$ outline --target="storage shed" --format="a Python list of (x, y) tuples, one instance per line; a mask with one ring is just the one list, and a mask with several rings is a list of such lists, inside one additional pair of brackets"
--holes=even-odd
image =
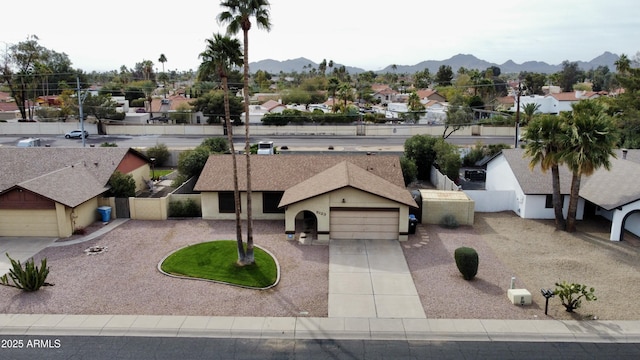
[(422, 201), (422, 223), (427, 224), (441, 224), (444, 216), (449, 215), (453, 215), (457, 221), (459, 225), (473, 225), (474, 221), (474, 201), (461, 191), (425, 190), (420, 190)]

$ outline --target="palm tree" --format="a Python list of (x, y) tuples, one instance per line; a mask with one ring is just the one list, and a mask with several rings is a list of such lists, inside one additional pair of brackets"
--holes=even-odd
[(164, 65), (167, 60), (166, 56), (163, 54), (161, 54), (158, 61), (162, 63), (163, 82), (163, 94), (165, 99), (166, 97), (166, 77), (164, 76), (165, 70)]
[(631, 66), (631, 62), (627, 55), (625, 54), (621, 54), (623, 55), (620, 55), (619, 59), (614, 62), (617, 71), (622, 74), (625, 74), (630, 70)]
[(344, 107), (343, 112), (345, 112), (346, 114), (347, 106), (347, 102), (353, 98), (353, 92), (352, 88), (350, 84), (345, 82), (345, 83), (340, 84), (337, 90), (340, 98), (344, 103)]
[(257, 26), (269, 31), (271, 27), (269, 16), (269, 9), (270, 5), (267, 0), (223, 0), (220, 5), (225, 10), (218, 15), (217, 20), (221, 23), (227, 23), (227, 33), (231, 34), (235, 34), (242, 30), (243, 34), (243, 48), (244, 52), (243, 57), (244, 81), (243, 88), (245, 120), (245, 142), (247, 198), (247, 245), (246, 256), (244, 264), (250, 264), (255, 263), (253, 247), (252, 218), (252, 201), (251, 178), (250, 153), (249, 128), (249, 59), (248, 52), (249, 48), (248, 39), (248, 33), (251, 28), (251, 17), (255, 17)]
[(555, 217), (556, 230), (565, 230), (565, 221), (563, 213), (563, 203), (560, 188), (559, 165), (560, 152), (562, 148), (560, 136), (564, 130), (562, 121), (557, 116), (551, 115), (543, 115), (529, 122), (527, 130), (523, 137), (527, 142), (524, 153), (532, 158), (528, 166), (533, 170), (538, 163), (543, 173), (551, 168), (553, 193), (552, 200)]
[(331, 77), (328, 82), (327, 87), (328, 92), (332, 94), (332, 112), (336, 112), (335, 102), (336, 94), (337, 91), (340, 85), (340, 84), (339, 80), (335, 77)]
[(532, 120), (534, 116), (539, 110), (541, 106), (541, 104), (532, 103), (528, 103), (523, 106), (523, 111), (525, 115), (525, 123), (520, 125), (525, 125), (532, 121)]
[(231, 123), (229, 102), (228, 85), (228, 75), (232, 68), (238, 66), (242, 66), (242, 56), (241, 45), (237, 39), (218, 34), (214, 34), (213, 38), (206, 40), (207, 46), (205, 51), (198, 56), (203, 59), (198, 72), (198, 79), (202, 80), (207, 78), (215, 72), (221, 80), (224, 97), (225, 124), (227, 131), (227, 137), (230, 147), (233, 168), (234, 198), (236, 226), (236, 234), (238, 258), (238, 263), (244, 263), (246, 257), (242, 237), (242, 231), (240, 213), (240, 196), (238, 182), (238, 173), (235, 147), (233, 141), (233, 131)]
[(574, 232), (576, 228), (576, 215), (581, 179), (582, 175), (589, 176), (602, 166), (608, 171), (611, 166), (610, 158), (616, 156), (613, 150), (617, 142), (616, 128), (612, 120), (606, 113), (603, 105), (593, 100), (583, 100), (572, 105), (572, 113), (567, 115), (568, 124), (562, 158), (572, 172), (572, 178), (570, 198), (567, 219), (567, 232)]

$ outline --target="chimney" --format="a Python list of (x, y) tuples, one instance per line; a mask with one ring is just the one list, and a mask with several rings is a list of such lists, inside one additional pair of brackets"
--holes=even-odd
[(622, 149), (622, 159), (625, 160), (626, 160), (627, 156), (627, 154), (628, 150), (626, 149)]

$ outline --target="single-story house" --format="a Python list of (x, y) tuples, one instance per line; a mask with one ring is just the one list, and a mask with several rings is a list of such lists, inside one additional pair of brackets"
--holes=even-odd
[(68, 237), (76, 230), (87, 226), (99, 219), (99, 198), (109, 190), (108, 180), (115, 171), (132, 175), (136, 182), (136, 191), (144, 190), (150, 169), (148, 157), (137, 151), (127, 148), (108, 147), (90, 148), (56, 148), (44, 147), (26, 148), (0, 147), (0, 166), (3, 170), (0, 174), (0, 236), (25, 236)]
[[(592, 176), (583, 176), (580, 189), (577, 216), (578, 221), (589, 215), (600, 215), (612, 221), (610, 240), (621, 240), (624, 234), (623, 228), (640, 236), (640, 188), (637, 184), (637, 179), (640, 175), (640, 150), (618, 150), (616, 158), (611, 158), (611, 170), (600, 168)], [(486, 199), (494, 204), (513, 211), (523, 218), (536, 219), (554, 219), (552, 199), (552, 185), (551, 170), (543, 173), (538, 165), (533, 169), (529, 168), (530, 158), (524, 156), (524, 149), (505, 149), (487, 163), (485, 190), (494, 193)], [(571, 180), (572, 175), (566, 166), (559, 166), (561, 191), (563, 198), (563, 212), (566, 217), (568, 208)], [(483, 201), (476, 197), (475, 202)]]
[[(285, 220), (285, 235), (290, 239), (304, 231), (320, 241), (332, 239), (387, 239), (408, 240), (409, 209), (418, 207), (410, 193), (405, 187), (399, 157), (387, 155), (292, 155), (251, 155), (252, 187), (252, 215), (255, 220)], [(201, 192), (202, 216), (206, 219), (235, 219), (235, 208), (233, 190), (232, 157), (228, 155), (211, 155), (208, 160), (196, 184), (194, 189)], [(237, 156), (242, 215), (246, 218), (247, 199), (246, 194), (246, 156)]]

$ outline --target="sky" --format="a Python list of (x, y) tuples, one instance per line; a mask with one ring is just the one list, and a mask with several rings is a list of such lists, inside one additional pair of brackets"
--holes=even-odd
[[(249, 62), (267, 59), (284, 60), (304, 57), (316, 63), (332, 60), (336, 63), (376, 71), (391, 65), (413, 65), (426, 60), (444, 60), (458, 54), (469, 54), (493, 63), (536, 61), (559, 64), (563, 61), (588, 61), (607, 51), (632, 58), (640, 51), (640, 6), (636, 0), (510, 0), (438, 0), (332, 0), (314, 1), (292, 0), (269, 0), (272, 29), (268, 32), (254, 25), (249, 33)], [(152, 60), (157, 71), (162, 71), (161, 54), (166, 56), (165, 70), (196, 70), (200, 63), (199, 54), (205, 50), (205, 40), (217, 33), (225, 33), (227, 27), (218, 23), (215, 18), (221, 11), (218, 1), (157, 1), (114, 0), (92, 3), (64, 0), (51, 1), (31, 0), (26, 3), (11, 1), (3, 3), (0, 27), (0, 54), (7, 46), (26, 40), (29, 35), (37, 35), (40, 44), (48, 49), (68, 55), (73, 67), (89, 72), (119, 70), (122, 65), (131, 68), (145, 60)], [(242, 44), (242, 33), (236, 35)]]

